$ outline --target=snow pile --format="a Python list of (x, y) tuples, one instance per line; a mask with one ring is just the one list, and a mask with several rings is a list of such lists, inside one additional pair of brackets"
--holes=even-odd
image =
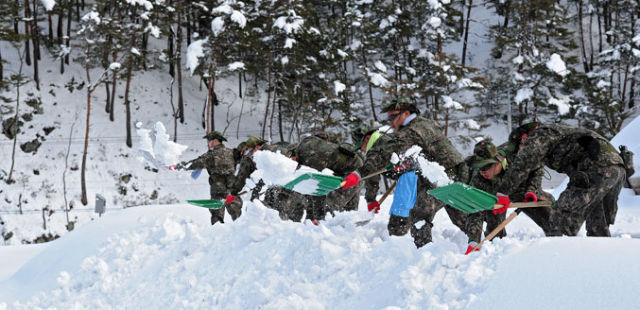
[[(302, 166), (297, 170), (298, 163), (278, 152), (276, 153), (268, 151), (258, 151), (253, 155), (253, 159), (256, 164), (257, 170), (252, 173), (250, 177), (246, 182), (245, 189), (251, 189), (262, 179), (266, 186), (284, 185), (297, 178), (307, 173), (314, 173), (328, 175), (334, 175), (330, 169), (325, 169), (321, 172), (315, 169), (306, 166)], [(310, 179), (298, 183), (294, 189), (296, 191), (305, 194), (313, 194), (317, 188), (318, 181)]]
[(199, 58), (204, 56), (204, 45), (208, 39), (207, 38), (199, 40), (193, 42), (188, 46), (186, 54), (186, 68), (190, 70), (190, 76), (192, 76), (199, 64)]
[[(144, 153), (145, 152), (152, 156), (153, 159), (146, 158), (149, 164), (155, 167), (157, 170), (159, 165), (163, 165), (167, 166), (176, 164), (179, 162), (179, 158), (188, 147), (188, 146), (179, 144), (171, 141), (162, 122), (156, 122), (154, 129), (155, 129), (155, 145), (150, 136), (152, 130), (144, 129), (140, 123), (137, 124), (137, 133), (140, 138), (140, 143), (138, 149)], [(155, 160), (158, 162), (153, 162)]]
[(567, 69), (565, 64), (560, 55), (554, 53), (554, 54), (551, 55), (550, 59), (546, 64), (547, 68), (554, 72), (563, 77), (570, 73)]
[(621, 232), (618, 224), (613, 230), (623, 238), (539, 238), (542, 233), (526, 216), (519, 216), (508, 228), (509, 237), (484, 244), (481, 252), (466, 256), (462, 254), (467, 238), (449, 222), (444, 212), (437, 213), (433, 227), (434, 242), (416, 250), (411, 236), (389, 237), (386, 228), (390, 200), (385, 201), (380, 212), (371, 223), (361, 227), (354, 226), (357, 216), (366, 213), (363, 200), (358, 212), (340, 213), (316, 226), (280, 220), (276, 211), (265, 208), (260, 202), (247, 202), (238, 221), (209, 226), (207, 210), (186, 205), (137, 207), (111, 213), (35, 250), (40, 252), (9, 279), (0, 283), (0, 308), (25, 309), (41, 308), (212, 309), (535, 309), (543, 308), (570, 309), (577, 305), (587, 308), (633, 309), (640, 301), (638, 275), (640, 271), (640, 241), (628, 238), (631, 234), (640, 237), (639, 214), (635, 199), (621, 206), (619, 221), (629, 224)]
[[(446, 173), (444, 167), (438, 163), (427, 160), (422, 153), (422, 148), (415, 145), (408, 149), (405, 153), (402, 158), (412, 158), (417, 161), (419, 170), (421, 175), (427, 178), (430, 182), (434, 183), (437, 187), (441, 187), (453, 183)], [(392, 157), (392, 164), (395, 159), (397, 155)]]

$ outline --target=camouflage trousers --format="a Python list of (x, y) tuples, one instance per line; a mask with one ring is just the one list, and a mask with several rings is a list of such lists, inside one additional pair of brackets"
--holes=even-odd
[[(484, 222), (488, 223), (483, 236), (487, 236), (501, 224), (506, 219), (506, 213), (495, 215), (494, 216), (493, 211), (484, 211), (472, 214), (469, 214), (467, 222), (467, 236), (469, 237), (469, 241), (474, 241), (479, 243), (482, 239), (482, 231)], [(526, 214), (541, 228), (546, 236), (550, 230), (550, 208), (544, 207), (540, 207), (538, 208), (523, 208), (522, 212)], [(543, 192), (536, 193), (539, 201), (550, 201), (555, 200), (551, 194)], [(524, 194), (513, 194), (514, 201), (524, 201)], [(495, 237), (502, 238), (508, 234), (504, 228)]]
[(327, 212), (331, 213), (332, 215), (336, 212), (353, 211), (357, 210), (360, 198), (360, 192), (363, 186), (363, 183), (359, 183), (358, 185), (345, 189), (340, 188), (335, 190), (324, 196), (309, 196), (309, 204), (307, 207), (307, 218), (311, 220), (324, 220)]
[(306, 206), (309, 205), (308, 197), (299, 193), (292, 191), (281, 186), (272, 186), (265, 191), (264, 205), (279, 212), (279, 215), (282, 220), (289, 220), (297, 222), (301, 222), (303, 217)]
[[(213, 225), (219, 222), (224, 224), (225, 209), (229, 213), (233, 221), (235, 221), (241, 215), (243, 202), (242, 198), (238, 197), (231, 203), (224, 203), (220, 209), (209, 209), (211, 216), (211, 221), (212, 225)], [(226, 195), (212, 195), (211, 199), (225, 201), (226, 199)]]
[(400, 236), (404, 235), (411, 230), (411, 235), (414, 239), (414, 243), (418, 249), (432, 241), (432, 234), (433, 220), (437, 212), (444, 207), (452, 223), (465, 233), (466, 230), (467, 214), (443, 203), (427, 193), (431, 187), (428, 181), (422, 178), (418, 178), (417, 193), (416, 203), (410, 213), (409, 218), (405, 218), (393, 215), (391, 215), (388, 225), (388, 230), (390, 235)]
[(567, 189), (563, 191), (552, 210), (550, 220), (552, 228), (551, 236), (563, 235), (576, 236), (582, 225), (586, 220), (587, 236), (610, 236), (609, 225), (614, 224), (617, 211), (617, 200), (626, 176), (624, 168), (619, 165), (605, 167), (598, 167), (592, 171), (587, 172), (577, 171), (571, 174)]

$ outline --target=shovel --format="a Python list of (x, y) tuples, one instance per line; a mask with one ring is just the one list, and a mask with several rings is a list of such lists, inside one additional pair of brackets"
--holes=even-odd
[(469, 252), (472, 253), (479, 250), (484, 242), (490, 240), (496, 236), (501, 230), (505, 228), (507, 224), (508, 224), (520, 214), (523, 210), (519, 208), (518, 208), (507, 218), (500, 224), (488, 235), (478, 244)]
[[(213, 210), (219, 209), (223, 206), (225, 202), (224, 201), (216, 200), (187, 200), (187, 203), (200, 207), (206, 208), (209, 209), (215, 209)], [(243, 195), (244, 194), (248, 192), (246, 191), (242, 191), (244, 192), (240, 192), (237, 196)]]
[[(390, 194), (395, 188), (397, 184), (396, 180), (391, 187), (387, 190), (378, 202), (381, 205), (384, 201)], [(371, 218), (367, 220), (357, 222), (354, 224), (358, 227), (363, 226), (367, 224), (371, 221), (372, 221), (375, 216), (375, 209), (374, 209), (370, 211), (371, 215)]]
[[(462, 183), (458, 182), (428, 191), (428, 193), (443, 202), (461, 211), (469, 214), (502, 208), (504, 205), (497, 204), (498, 197), (476, 188)], [(521, 202), (511, 203), (508, 207), (513, 208), (546, 207), (553, 206), (553, 201), (539, 201), (537, 202)]]

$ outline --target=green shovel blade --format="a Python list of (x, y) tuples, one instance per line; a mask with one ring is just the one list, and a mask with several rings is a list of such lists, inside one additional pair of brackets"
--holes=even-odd
[(459, 182), (428, 191), (428, 193), (445, 203), (459, 210), (469, 214), (482, 211), (493, 210), (495, 205), (498, 201), (498, 197), (471, 186)]
[(341, 183), (344, 180), (340, 177), (315, 173), (307, 173), (300, 176), (284, 185), (285, 188), (305, 195), (324, 196), (330, 192), (339, 188)]
[(188, 203), (197, 206), (209, 209), (220, 209), (224, 203), (224, 202), (217, 200), (187, 200)]

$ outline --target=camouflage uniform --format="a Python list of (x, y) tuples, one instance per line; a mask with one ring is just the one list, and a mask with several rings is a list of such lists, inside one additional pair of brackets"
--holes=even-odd
[(545, 165), (558, 172), (567, 174), (570, 179), (567, 189), (563, 191), (552, 210), (550, 219), (552, 232), (548, 235), (563, 235), (576, 236), (583, 222), (587, 221), (587, 236), (610, 236), (609, 225), (614, 223), (617, 210), (617, 199), (626, 176), (623, 160), (607, 139), (590, 130), (559, 124), (549, 125), (541, 125), (525, 140), (512, 165), (503, 178), (503, 182), (498, 190), (501, 194), (512, 194), (530, 172), (541, 168)]
[[(332, 133), (321, 133), (303, 139), (295, 152), (299, 165), (304, 165), (315, 169), (321, 171), (327, 168), (332, 170), (336, 176), (344, 177), (362, 165), (363, 161), (363, 157), (353, 150), (353, 146), (345, 143), (340, 143), (339, 136)], [(326, 212), (357, 210), (361, 185), (351, 188), (334, 190), (326, 196), (312, 196), (307, 198), (311, 201), (307, 209), (307, 218), (314, 220), (323, 220)]]
[[(443, 134), (443, 129), (434, 121), (418, 116), (397, 132), (389, 134), (389, 140), (385, 143), (377, 143), (368, 153), (363, 167), (359, 169), (360, 176), (364, 176), (380, 170), (389, 164), (393, 153), (402, 155), (414, 145), (421, 146), (423, 155), (430, 161), (437, 162), (445, 168), (449, 176), (466, 183), (468, 179), (468, 170), (463, 157)], [(388, 227), (390, 235), (404, 235), (410, 230), (416, 246), (421, 247), (432, 241), (431, 231), (433, 224), (433, 219), (437, 211), (444, 207), (453, 223), (463, 231), (465, 231), (467, 215), (463, 212), (446, 205), (427, 193), (427, 191), (436, 187), (424, 175), (418, 179), (416, 203), (407, 218), (391, 215)], [(415, 105), (399, 102), (394, 108), (382, 110), (409, 110), (411, 105), (416, 110), (410, 112), (417, 113)], [(422, 221), (426, 223), (418, 228), (416, 224)]]
[(272, 186), (266, 190), (264, 198), (264, 205), (279, 212), (280, 218), (283, 220), (289, 220), (297, 222), (301, 222), (306, 208), (307, 208), (310, 203), (308, 198), (310, 197), (285, 188), (281, 186)]
[[(471, 178), (470, 185), (494, 195), (496, 195), (498, 186), (501, 184), (501, 180), (505, 173), (508, 169), (511, 162), (505, 150), (500, 148), (496, 148), (491, 142), (483, 141), (475, 145), (473, 160), (473, 168), (480, 168), (492, 163), (485, 160), (494, 158), (496, 162), (504, 158), (502, 171), (490, 180), (485, 178), (476, 170)], [(492, 211), (483, 211), (478, 213), (469, 214), (467, 222), (467, 235), (470, 241), (480, 242), (482, 233), (483, 222), (487, 222), (486, 236), (505, 220), (506, 213), (494, 215)], [(541, 180), (544, 170), (542, 169), (537, 169), (527, 176), (525, 180), (518, 189), (515, 190), (513, 196), (515, 201), (523, 201), (527, 192), (532, 192), (541, 200), (549, 201), (553, 200), (553, 196), (541, 190)], [(530, 216), (543, 230), (546, 234), (549, 230), (549, 208), (543, 207), (538, 208), (526, 208), (522, 211), (529, 211)], [(496, 236), (500, 238), (507, 236), (506, 230), (502, 229)]]
[[(226, 141), (218, 131), (212, 131), (204, 137), (212, 141), (212, 138), (219, 139), (221, 143), (213, 149), (193, 160), (181, 163), (187, 170), (206, 169), (209, 175), (210, 194), (211, 200), (220, 200), (225, 201), (227, 196), (231, 192), (231, 188), (235, 180), (234, 174), (235, 168), (232, 151), (223, 145), (221, 141)], [(241, 215), (242, 200), (237, 196), (236, 200), (228, 204), (225, 203), (222, 208), (216, 210), (208, 209), (211, 213), (211, 220), (212, 224), (219, 222), (224, 223), (224, 218), (225, 208), (229, 213), (234, 221)]]
[[(235, 181), (231, 189), (232, 196), (238, 196), (239, 193), (246, 184), (246, 179), (249, 178), (252, 173), (257, 170), (257, 166), (253, 160), (253, 150), (257, 145), (264, 146), (267, 141), (260, 138), (256, 136), (251, 136), (245, 143), (245, 148), (250, 150), (248, 154), (244, 155), (240, 161), (240, 164), (236, 176)], [(265, 182), (258, 182), (252, 191), (251, 201), (256, 198), (261, 189)]]

